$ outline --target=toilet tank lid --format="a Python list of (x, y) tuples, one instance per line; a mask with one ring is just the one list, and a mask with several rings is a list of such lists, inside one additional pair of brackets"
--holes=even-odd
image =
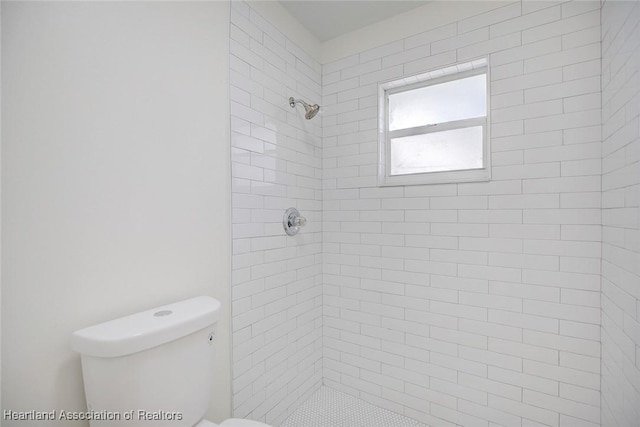
[(212, 297), (200, 296), (145, 311), (109, 321), (76, 331), (72, 334), (71, 345), (74, 350), (82, 354), (97, 357), (119, 357), (145, 350), (174, 340), (215, 324), (219, 318), (220, 302)]

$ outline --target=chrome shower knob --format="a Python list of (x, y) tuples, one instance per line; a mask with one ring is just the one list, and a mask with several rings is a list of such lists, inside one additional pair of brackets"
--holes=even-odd
[(287, 235), (292, 236), (296, 235), (301, 227), (305, 226), (307, 221), (305, 217), (302, 217), (297, 209), (292, 207), (286, 210), (283, 217), (283, 226), (285, 231)]

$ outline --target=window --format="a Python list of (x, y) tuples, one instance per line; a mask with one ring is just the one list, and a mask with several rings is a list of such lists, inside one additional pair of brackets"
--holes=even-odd
[(488, 70), (486, 58), (426, 73), (381, 84), (379, 88), (379, 138), (380, 142), (379, 185), (396, 185), (483, 181), (490, 180), (488, 121)]

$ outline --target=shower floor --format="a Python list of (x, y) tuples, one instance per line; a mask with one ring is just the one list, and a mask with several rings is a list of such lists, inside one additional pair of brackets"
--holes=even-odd
[(426, 425), (414, 420), (366, 402), (360, 399), (324, 386), (318, 390), (283, 422), (279, 427), (427, 427)]

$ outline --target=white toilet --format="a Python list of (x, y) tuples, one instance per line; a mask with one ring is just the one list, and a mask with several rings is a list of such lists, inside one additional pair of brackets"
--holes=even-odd
[[(220, 303), (216, 299), (204, 296), (190, 299), (103, 323), (74, 332), (71, 341), (72, 348), (81, 354), (81, 360), (90, 427), (142, 426), (151, 427), (217, 427), (218, 425), (203, 419), (212, 397), (215, 329), (219, 316)], [(229, 419), (221, 423), (219, 427), (270, 427), (265, 424), (251, 420)]]

